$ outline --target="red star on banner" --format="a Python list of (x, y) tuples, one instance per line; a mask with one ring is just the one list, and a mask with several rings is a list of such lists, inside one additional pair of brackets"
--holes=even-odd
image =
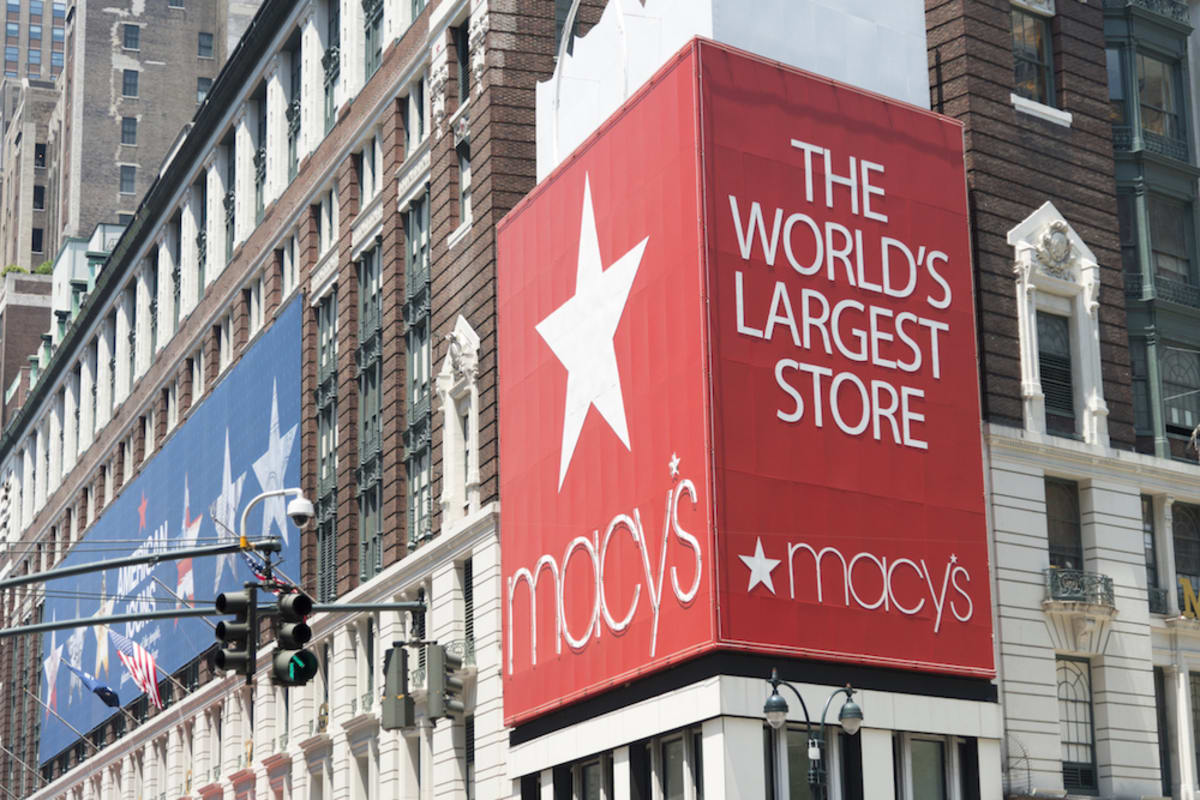
[(141, 501), (138, 507), (139, 519), (139, 531), (144, 529), (146, 526), (146, 519), (147, 501), (143, 492), (141, 499)]

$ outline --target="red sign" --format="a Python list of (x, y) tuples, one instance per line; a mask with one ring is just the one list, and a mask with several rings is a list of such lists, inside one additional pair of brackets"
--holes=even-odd
[(993, 668), (972, 294), (961, 126), (946, 118), (713, 44), (693, 41), (503, 221), (499, 228), (498, 307), (505, 718), (509, 725), (709, 650), (734, 649), (988, 677)]

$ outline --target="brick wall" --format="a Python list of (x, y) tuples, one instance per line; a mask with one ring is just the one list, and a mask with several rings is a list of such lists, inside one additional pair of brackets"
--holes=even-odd
[(1010, 11), (1008, 0), (925, 0), (932, 108), (965, 122), (965, 150), (972, 224), (984, 417), (993, 423), (1023, 425), (1013, 253), (1005, 238), (1008, 231), (1049, 199), (1097, 256), (1101, 267), (1100, 342), (1109, 434), (1113, 447), (1133, 447), (1133, 412), (1118, 234), (1101, 3), (1060, 2), (1052, 24), (1057, 105), (1074, 116), (1068, 128), (1016, 111), (1009, 97), (1013, 86)]

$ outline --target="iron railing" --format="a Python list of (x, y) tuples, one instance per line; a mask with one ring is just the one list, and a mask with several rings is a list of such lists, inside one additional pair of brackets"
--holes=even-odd
[(1051, 567), (1045, 571), (1046, 589), (1046, 600), (1078, 602), (1115, 607), (1115, 596), (1112, 579), (1105, 575), (1077, 570)]
[(1168, 590), (1157, 587), (1148, 587), (1148, 603), (1150, 613), (1159, 614), (1168, 614)]
[(1104, 6), (1110, 8), (1137, 7), (1165, 17), (1179, 23), (1190, 25), (1188, 4), (1180, 0), (1104, 0)]

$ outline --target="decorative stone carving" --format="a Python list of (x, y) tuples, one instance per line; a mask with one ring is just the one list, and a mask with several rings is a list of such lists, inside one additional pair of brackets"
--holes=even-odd
[(1068, 224), (1060, 219), (1052, 222), (1044, 229), (1035, 253), (1035, 257), (1042, 272), (1052, 277), (1067, 281), (1074, 281), (1075, 277), (1072, 265), (1078, 258), (1078, 250), (1070, 241)]
[(470, 60), (472, 72), (472, 83), (476, 96), (482, 95), (482, 80), (486, 65), (486, 35), (489, 25), (487, 1), (476, 3), (470, 15), (469, 36)]
[(1092, 252), (1052, 204), (1048, 201), (1008, 233), (1007, 242), (1014, 247), (1014, 270), (1020, 345), (1022, 390), (1025, 429), (1039, 433), (1045, 432), (1045, 399), (1041, 386), (1037, 322), (1039, 310), (1068, 317), (1071, 333), (1071, 359), (1077, 432), (1089, 444), (1108, 446), (1107, 409), (1104, 397), (1100, 355), (1098, 314), (1100, 279), (1099, 265)]
[(429, 78), (429, 92), (431, 113), (434, 131), (438, 137), (442, 134), (446, 116), (446, 89), (449, 73), (449, 67), (445, 48), (444, 44), (435, 50)]
[[(444, 526), (479, 510), (479, 458), (478, 451), (479, 407), (478, 374), (480, 338), (463, 316), (459, 315), (451, 332), (446, 334), (447, 352), (436, 379), (436, 387), (443, 416), (442, 434), (443, 472), (441, 503)], [(461, 422), (465, 416), (466, 425)]]

